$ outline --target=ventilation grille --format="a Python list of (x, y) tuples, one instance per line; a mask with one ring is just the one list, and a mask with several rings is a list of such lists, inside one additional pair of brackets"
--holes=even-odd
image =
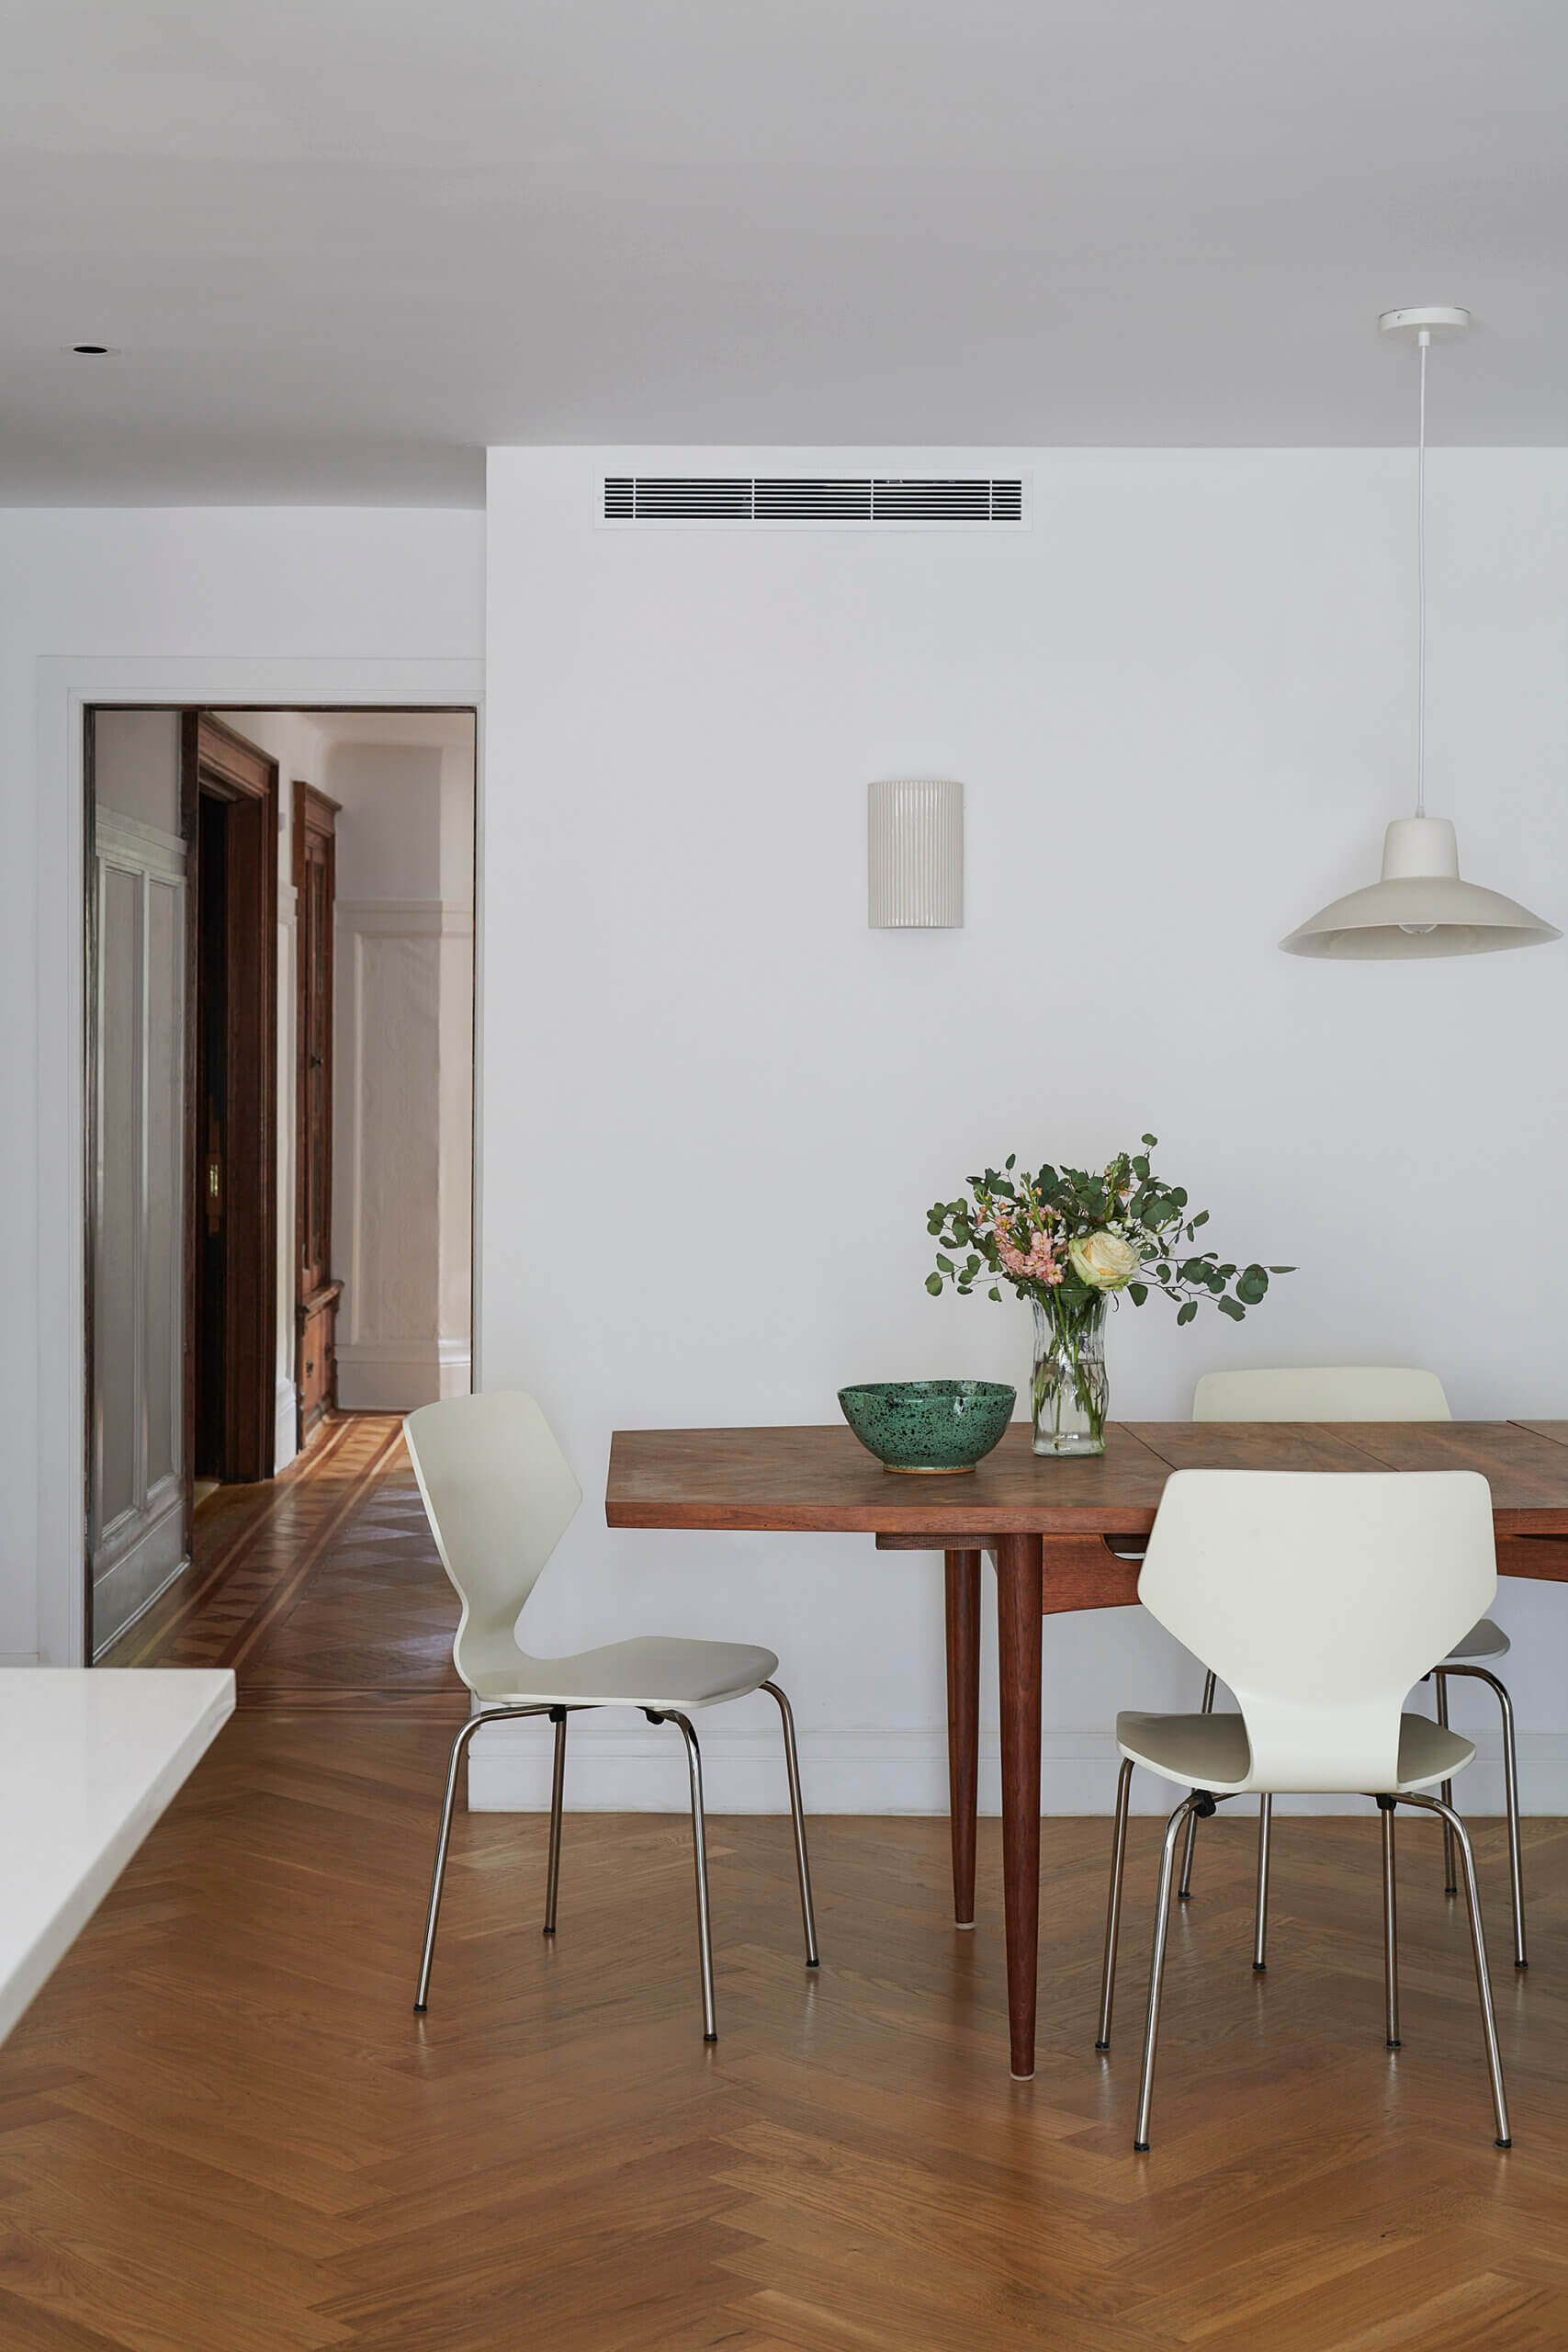
[(1021, 523), (1023, 517), (1023, 486), (1021, 479), (946, 479), (683, 477), (619, 476), (604, 480), (604, 517), (608, 522), (879, 523)]

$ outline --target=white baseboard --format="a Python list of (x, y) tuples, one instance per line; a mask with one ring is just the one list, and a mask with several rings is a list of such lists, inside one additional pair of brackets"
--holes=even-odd
[(186, 1572), (191, 1565), (190, 1555), (183, 1554), (179, 1560), (146, 1595), (124, 1620), (114, 1625), (113, 1630), (96, 1642), (92, 1663), (97, 1665), (109, 1649), (131, 1629)]
[[(917, 1729), (799, 1733), (804, 1797), (808, 1811), (823, 1815), (939, 1815), (947, 1812), (947, 1757), (945, 1731)], [(682, 1812), (689, 1803), (683, 1746), (677, 1732), (626, 1718), (619, 1726), (607, 1717), (572, 1720), (569, 1734), (566, 1801), (570, 1809), (589, 1812)], [(694, 1719), (703, 1749), (705, 1801), (714, 1814), (783, 1814), (787, 1808), (781, 1743), (773, 1729), (732, 1728), (701, 1713)], [(549, 1802), (552, 1743), (548, 1723), (498, 1726), (477, 1736), (470, 1750), (470, 1805), (477, 1811), (545, 1812)], [(1048, 1815), (1110, 1815), (1118, 1771), (1114, 1741), (1109, 1733), (1046, 1731), (1043, 1738), (1042, 1813)], [(1568, 1734), (1521, 1733), (1518, 1739), (1522, 1806), (1529, 1815), (1568, 1815)], [(1477, 1736), (1478, 1760), (1456, 1786), (1460, 1808), (1468, 1815), (1500, 1815), (1504, 1808), (1499, 1739), (1495, 1734)], [(979, 1803), (982, 1814), (1000, 1813), (999, 1758), (995, 1734), (980, 1747)], [(1167, 1814), (1174, 1801), (1168, 1783), (1142, 1771), (1134, 1775), (1133, 1810), (1147, 1814)], [(1364, 1811), (1363, 1798), (1279, 1798), (1277, 1813), (1325, 1815)]]
[(402, 1340), (365, 1342), (344, 1341), (336, 1349), (338, 1402), (341, 1410), (404, 1411), (453, 1396), (468, 1394), (471, 1385), (471, 1351), (468, 1340), (415, 1339)]

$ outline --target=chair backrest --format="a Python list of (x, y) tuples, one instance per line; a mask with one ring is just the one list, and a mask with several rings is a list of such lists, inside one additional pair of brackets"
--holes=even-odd
[(1427, 1371), (1393, 1367), (1304, 1367), (1211, 1373), (1199, 1377), (1194, 1393), (1193, 1419), (1200, 1421), (1359, 1421), (1449, 1420), (1452, 1417), (1439, 1378)]
[(403, 1420), (404, 1436), (443, 1566), (463, 1605), (454, 1645), (454, 1661), (466, 1680), (492, 1670), (514, 1653), (513, 1632), (520, 1611), (581, 1501), (581, 1491), (535, 1398), (522, 1392), (494, 1392), (451, 1398), (416, 1409)]
[(1385, 1792), (1396, 1783), (1400, 1713), (1410, 1689), (1485, 1611), (1497, 1583), (1488, 1483), (1474, 1471), (1320, 1473), (1186, 1470), (1167, 1480), (1139, 1582), (1139, 1599), (1154, 1616), (1222, 1678), (1237, 1698), (1252, 1748), (1253, 1785), (1289, 1790)]

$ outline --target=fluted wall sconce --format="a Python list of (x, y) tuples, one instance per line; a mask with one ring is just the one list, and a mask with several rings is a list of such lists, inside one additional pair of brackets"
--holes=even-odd
[(868, 787), (869, 922), (874, 928), (930, 928), (963, 926), (963, 786), (954, 780), (894, 779), (871, 782)]

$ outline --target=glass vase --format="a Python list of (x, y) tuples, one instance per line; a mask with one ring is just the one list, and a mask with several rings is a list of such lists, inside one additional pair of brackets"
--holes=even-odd
[(1037, 1296), (1032, 1300), (1035, 1329), (1032, 1383), (1032, 1451), (1039, 1456), (1096, 1456), (1104, 1453), (1104, 1425), (1108, 1403), (1108, 1380), (1103, 1350), (1107, 1298), (1100, 1293), (1089, 1305), (1071, 1307), (1053, 1296), (1048, 1304)]

